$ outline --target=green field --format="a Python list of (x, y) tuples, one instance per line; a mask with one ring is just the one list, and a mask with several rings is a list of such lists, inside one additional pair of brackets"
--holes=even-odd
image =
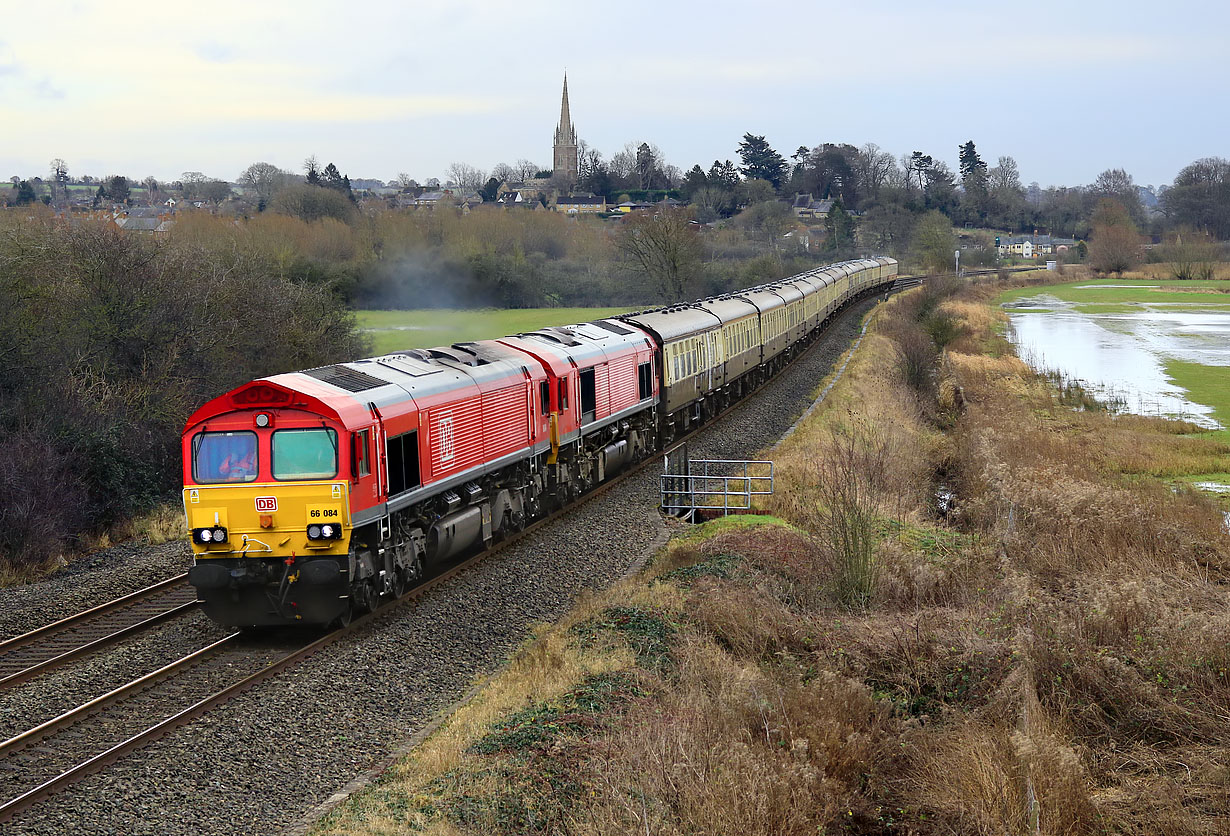
[[(1035, 297), (1044, 294), (1074, 305), (1078, 312), (1089, 314), (1131, 313), (1146, 308), (1177, 310), (1230, 310), (1230, 281), (1191, 281), (1115, 279), (1094, 279), (1038, 287), (1018, 288), (1003, 294), (995, 300), (1001, 305)], [(1029, 309), (1036, 310), (1040, 303), (1034, 302)]]
[[(1226, 428), (1230, 428), (1230, 366), (1211, 366), (1169, 359), (1164, 366), (1165, 372), (1181, 387), (1187, 391), (1191, 401), (1212, 407), (1216, 419)], [(1210, 434), (1230, 443), (1230, 429), (1224, 429)]]
[(359, 326), (373, 341), (374, 353), (378, 355), (398, 350), (432, 347), (522, 333), (553, 325), (562, 325), (588, 321), (626, 312), (627, 308), (540, 308), (536, 309), (426, 310), (361, 310), (356, 312)]

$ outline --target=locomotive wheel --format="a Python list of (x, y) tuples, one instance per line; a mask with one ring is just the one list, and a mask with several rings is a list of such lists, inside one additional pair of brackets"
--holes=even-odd
[(337, 616), (329, 626), (330, 629), (341, 629), (347, 627), (352, 621), (354, 617), (354, 608), (353, 601), (350, 601), (341, 614)]
[(401, 568), (394, 569), (394, 578), (390, 596), (392, 600), (398, 599), (405, 593), (409, 586), (407, 575)]
[(371, 612), (376, 608), (378, 600), (378, 594), (369, 581), (362, 581), (352, 588), (352, 610), (362, 614)]

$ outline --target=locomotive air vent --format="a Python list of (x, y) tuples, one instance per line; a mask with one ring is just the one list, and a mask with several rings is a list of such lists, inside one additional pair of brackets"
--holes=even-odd
[(362, 372), (338, 365), (333, 365), (307, 370), (302, 373), (326, 383), (353, 393), (364, 391), (386, 385), (388, 382)]
[(604, 320), (594, 320), (591, 324), (616, 334), (621, 335), (628, 335), (634, 333), (632, 330), (620, 327), (611, 322)]

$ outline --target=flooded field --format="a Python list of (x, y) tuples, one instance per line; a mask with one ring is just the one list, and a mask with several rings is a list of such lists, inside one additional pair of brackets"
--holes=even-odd
[(1053, 371), (1078, 382), (1097, 397), (1125, 411), (1182, 418), (1210, 429), (1224, 429), (1229, 418), (1217, 397), (1217, 381), (1230, 374), (1230, 308), (1220, 283), (1083, 283), (1015, 293), (1004, 305), (1012, 324), (1010, 335), (1021, 357), (1039, 370)]

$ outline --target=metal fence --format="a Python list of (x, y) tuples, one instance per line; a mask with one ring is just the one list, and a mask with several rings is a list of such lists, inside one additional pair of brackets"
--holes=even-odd
[(770, 461), (720, 460), (692, 460), (688, 458), (686, 444), (665, 453), (664, 471), (661, 477), (661, 509), (667, 513), (687, 519), (710, 515), (704, 512), (727, 514), (752, 510), (753, 497), (773, 494), (774, 463)]

